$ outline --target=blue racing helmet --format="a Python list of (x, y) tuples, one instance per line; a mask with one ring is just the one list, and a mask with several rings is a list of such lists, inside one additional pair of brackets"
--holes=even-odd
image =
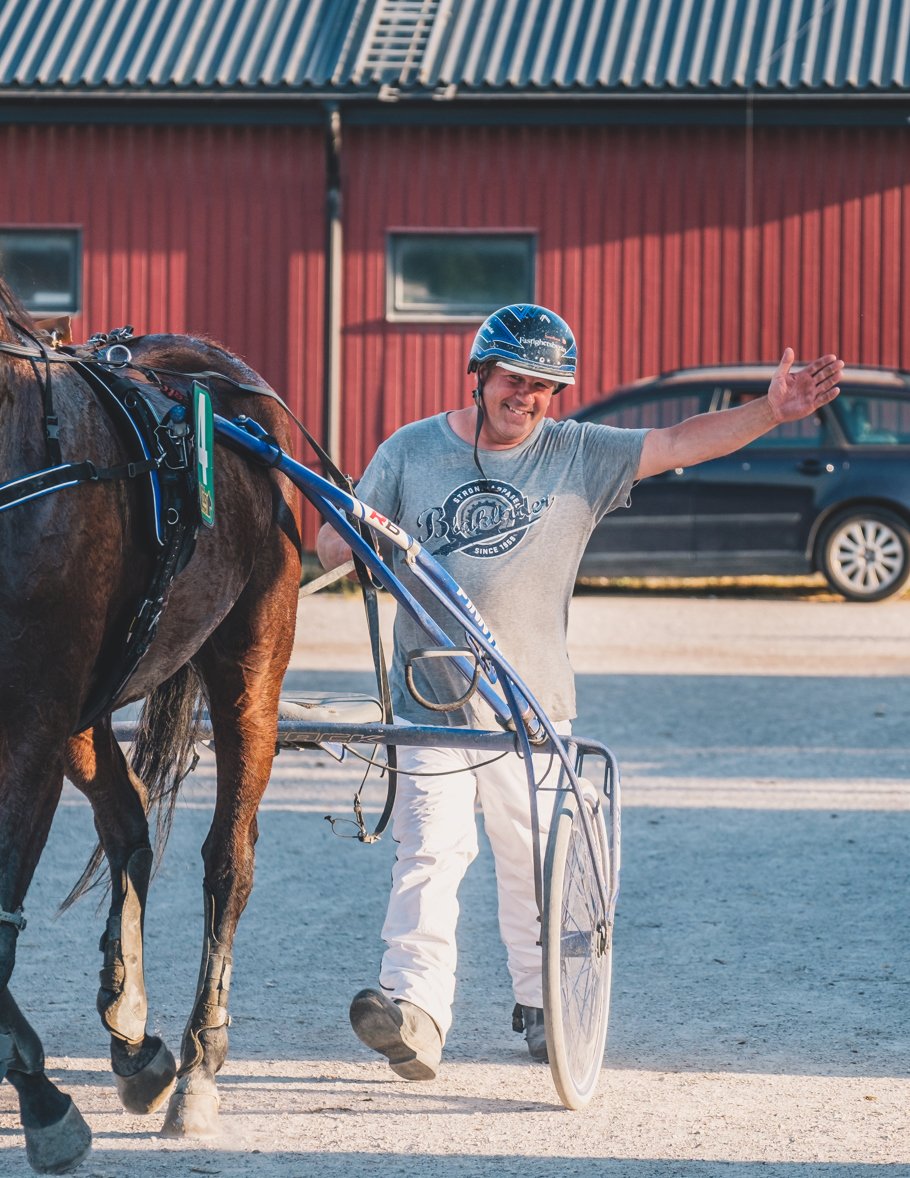
[(534, 304), (514, 304), (502, 308), (490, 315), (479, 328), (469, 354), (468, 372), (473, 373), (488, 360), (494, 360), (507, 371), (534, 377), (541, 377), (557, 382), (559, 387), (575, 383), (576, 359), (576, 345), (573, 333), (566, 322), (554, 312)]

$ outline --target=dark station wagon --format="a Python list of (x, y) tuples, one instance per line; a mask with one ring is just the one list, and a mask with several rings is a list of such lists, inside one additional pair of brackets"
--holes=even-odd
[[(790, 575), (821, 571), (833, 589), (852, 601), (878, 601), (901, 592), (910, 580), (910, 372), (870, 367), (845, 368), (839, 397), (810, 418), (781, 426), (730, 456), (644, 480), (633, 490), (631, 509), (612, 512), (597, 526), (579, 569), (581, 577), (660, 576)], [(632, 385), (574, 413), (576, 419), (634, 428), (671, 425), (689, 416), (735, 406), (766, 392), (775, 365), (743, 365), (679, 370)]]

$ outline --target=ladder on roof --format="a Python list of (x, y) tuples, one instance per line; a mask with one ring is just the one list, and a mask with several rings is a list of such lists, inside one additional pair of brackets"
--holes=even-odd
[(353, 80), (360, 83), (369, 77), (395, 85), (403, 85), (420, 80), (419, 75), (434, 34), (444, 27), (451, 8), (451, 0), (377, 0), (353, 70)]

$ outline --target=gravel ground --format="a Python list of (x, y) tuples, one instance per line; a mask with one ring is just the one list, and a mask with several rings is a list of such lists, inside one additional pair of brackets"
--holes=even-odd
[[(432, 1085), (401, 1082), (352, 1037), (345, 1012), (352, 992), (375, 981), (393, 843), (368, 847), (334, 838), (322, 815), (344, 813), (360, 773), (315, 753), (281, 754), (261, 812), (256, 887), (237, 937), (230, 1054), (221, 1078), (223, 1136), (212, 1144), (158, 1139), (161, 1114), (139, 1119), (120, 1110), (109, 1073), (106, 1042), (94, 1010), (102, 917), (88, 900), (58, 919), (54, 913), (91, 848), (90, 810), (68, 785), (27, 905), (30, 926), (21, 938), (14, 990), (42, 1035), (54, 1079), (73, 1096), (96, 1134), (80, 1176), (413, 1174), (604, 1175), (625, 1178), (887, 1178), (910, 1175), (908, 844), (910, 840), (910, 600), (870, 607), (818, 601), (611, 594), (575, 598), (570, 644), (579, 682), (579, 730), (613, 746), (624, 772), (623, 872), (614, 961), (614, 991), (606, 1066), (593, 1104), (578, 1114), (560, 1108), (547, 1067), (531, 1064), (509, 1023), (512, 1000), (497, 931), (491, 858), (486, 843), (464, 886), (459, 989), (443, 1072)], [(206, 752), (180, 803), (172, 839), (152, 889), (147, 924), (147, 971), (154, 1026), (176, 1050), (195, 984), (201, 931), (201, 844), (211, 813), (213, 759)], [(302, 600), (289, 687), (370, 690), (369, 657), (359, 600), (325, 595)], [(28, 1174), (12, 1088), (0, 1087), (0, 1175)]]

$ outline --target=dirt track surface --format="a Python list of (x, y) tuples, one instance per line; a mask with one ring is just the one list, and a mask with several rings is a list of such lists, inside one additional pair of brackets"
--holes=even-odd
[[(510, 1028), (511, 995), (496, 926), (492, 864), (486, 843), (462, 890), (461, 961), (454, 1023), (440, 1079), (428, 1085), (402, 1082), (353, 1038), (345, 1014), (352, 993), (375, 980), (393, 843), (368, 847), (334, 838), (322, 815), (345, 812), (360, 772), (315, 753), (281, 754), (261, 812), (256, 885), (236, 943), (230, 1055), (220, 1079), (223, 1136), (212, 1144), (158, 1139), (161, 1114), (139, 1119), (120, 1110), (94, 1005), (103, 918), (89, 900), (57, 920), (54, 913), (93, 844), (90, 811), (68, 785), (26, 907), (30, 925), (21, 937), (13, 990), (43, 1037), (52, 1076), (74, 1098), (94, 1131), (94, 1148), (79, 1176), (414, 1174), (605, 1175), (620, 1178), (904, 1178), (910, 1174), (910, 909), (907, 902), (910, 867), (910, 601), (869, 607), (795, 600), (740, 600), (632, 595), (576, 598), (570, 632), (579, 688), (578, 730), (613, 746), (624, 771), (623, 862), (607, 1060), (597, 1094), (586, 1112), (569, 1113), (558, 1105), (548, 1068), (528, 1062), (523, 1042)], [(213, 758), (206, 752), (179, 805), (175, 829), (149, 901), (146, 956), (153, 1025), (176, 1051), (195, 985), (201, 934), (201, 845), (211, 814)], [(359, 600), (325, 596), (302, 601), (289, 687), (370, 690), (369, 657)], [(11, 1086), (0, 1085), (0, 1175), (28, 1174)]]

